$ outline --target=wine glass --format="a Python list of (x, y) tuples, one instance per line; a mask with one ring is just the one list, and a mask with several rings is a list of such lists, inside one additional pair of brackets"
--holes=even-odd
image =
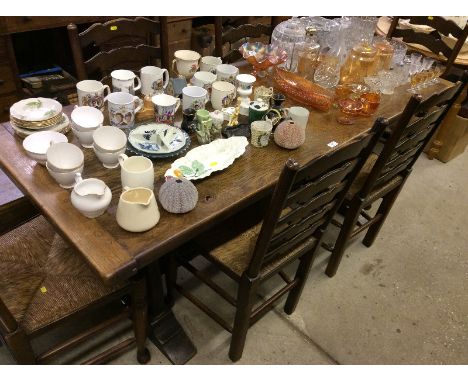
[(432, 73), (431, 68), (435, 60), (431, 58), (427, 57), (424, 57), (422, 61), (422, 81), (420, 85), (419, 84), (419, 88), (424, 88), (428, 86), (429, 86), (429, 82), (432, 78)]
[(419, 84), (421, 80), (421, 76), (420, 73), (422, 69), (422, 55), (417, 53), (413, 53), (410, 57), (411, 57), (411, 62), (409, 71), (410, 77), (411, 88), (407, 91), (414, 94), (417, 93), (418, 88), (418, 84)]

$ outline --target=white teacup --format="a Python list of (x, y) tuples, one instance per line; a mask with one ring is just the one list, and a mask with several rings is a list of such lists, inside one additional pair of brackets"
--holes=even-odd
[(111, 153), (125, 149), (127, 142), (127, 137), (125, 133), (117, 127), (113, 126), (104, 126), (100, 127), (93, 132), (93, 136), (94, 146), (98, 148), (101, 152), (107, 152)]
[(200, 71), (195, 73), (191, 81), (191, 83), (195, 86), (197, 86), (205, 89), (209, 91), (210, 91), (211, 88), (213, 83), (217, 80), (217, 76), (214, 74), (210, 72), (204, 71)]
[(110, 123), (114, 126), (125, 128), (134, 127), (135, 115), (143, 106), (143, 102), (140, 98), (129, 93), (123, 92), (116, 92), (108, 95), (105, 99), (108, 103), (109, 119)]
[(73, 127), (70, 129), (74, 132), (73, 133), (77, 138), (81, 145), (82, 146), (86, 148), (92, 148), (93, 146), (93, 135), (94, 131), (95, 130), (91, 129), (88, 131), (84, 131), (78, 130)]
[(51, 170), (58, 172), (69, 172), (74, 170), (82, 166), (84, 162), (84, 154), (80, 148), (73, 144), (64, 142), (51, 144), (46, 154), (46, 163)]
[(166, 94), (159, 94), (152, 97), (152, 101), (154, 108), (155, 114), (155, 118), (156, 122), (161, 122), (171, 124), (174, 122), (174, 116), (180, 105), (180, 99)]
[(216, 67), (221, 64), (222, 64), (222, 60), (220, 57), (208, 56), (204, 56), (201, 60), (200, 69), (201, 71), (205, 71), (210, 72), (214, 74), (216, 74)]
[(217, 110), (221, 110), (227, 107), (231, 104), (235, 97), (235, 86), (231, 83), (223, 81), (217, 81), (212, 84), (211, 103), (213, 108)]
[(308, 123), (309, 115), (310, 114), (309, 110), (303, 107), (295, 106), (292, 107), (283, 109), (285, 112), (287, 117), (289, 117), (298, 125), (304, 128), (306, 128)]
[(100, 150), (94, 143), (93, 148), (94, 152), (105, 168), (111, 169), (116, 168), (119, 166), (119, 161), (118, 159), (121, 154), (125, 153), (126, 149), (126, 147), (120, 150), (113, 152), (107, 152)]
[(125, 154), (120, 154), (118, 159), (121, 167), (121, 180), (123, 188), (128, 187), (132, 188), (139, 187), (147, 188), (153, 190), (154, 188), (154, 172), (152, 160), (142, 156), (135, 156), (129, 157)]
[(163, 93), (167, 86), (169, 82), (169, 73), (167, 69), (162, 69), (158, 67), (154, 66), (146, 66), (140, 69), (141, 83), (141, 93), (144, 95), (150, 96)]
[(235, 85), (235, 81), (236, 77), (239, 73), (239, 69), (236, 67), (232, 65), (228, 64), (221, 64), (216, 67), (217, 76), (217, 80), (220, 81), (224, 81), (229, 82)]
[(141, 82), (139, 77), (135, 75), (132, 71), (128, 70), (118, 69), (120, 70), (115, 70), (111, 72), (113, 92), (123, 92), (133, 94), (135, 94), (135, 91), (141, 89)]
[(75, 106), (75, 107), (71, 114), (72, 125), (75, 130), (82, 131), (87, 131), (94, 130), (102, 125), (104, 120), (104, 116), (102, 112), (95, 108), (88, 106)]
[(194, 110), (205, 109), (205, 104), (209, 101), (209, 96), (207, 90), (201, 87), (197, 86), (189, 86), (182, 89), (183, 96), (182, 105), (184, 110), (191, 108), (196, 109)]
[[(172, 69), (177, 75), (185, 77), (187, 80), (191, 78), (198, 69), (199, 66), (200, 54), (194, 51), (188, 50), (179, 50), (174, 53), (175, 58), (172, 63)], [(178, 68), (175, 71), (175, 65)]]
[(102, 110), (104, 107), (104, 99), (107, 92), (107, 96), (110, 92), (110, 89), (108, 85), (103, 85), (101, 82), (93, 80), (84, 80), (77, 83), (76, 87), (78, 96), (78, 102), (79, 106), (90, 106)]
[(75, 177), (77, 173), (82, 173), (84, 166), (83, 164), (79, 167), (75, 169), (68, 171), (61, 172), (54, 169), (46, 162), (46, 167), (50, 175), (55, 179), (59, 186), (66, 189), (73, 188), (76, 183)]

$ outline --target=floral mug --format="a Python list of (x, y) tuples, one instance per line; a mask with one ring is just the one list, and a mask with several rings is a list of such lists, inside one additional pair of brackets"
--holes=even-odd
[(187, 50), (179, 50), (174, 53), (174, 59), (172, 63), (172, 71), (179, 76), (185, 77), (187, 80), (191, 78), (198, 69), (199, 67), (199, 62), (201, 55), (195, 51)]
[(152, 97), (152, 102), (154, 107), (155, 115), (156, 122), (161, 122), (170, 124), (174, 124), (175, 114), (178, 109), (180, 105), (180, 99), (166, 94), (159, 94)]

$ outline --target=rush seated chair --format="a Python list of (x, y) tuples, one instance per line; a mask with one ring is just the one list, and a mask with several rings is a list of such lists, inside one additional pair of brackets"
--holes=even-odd
[[(241, 359), (248, 329), (271, 309), (275, 301), (288, 293), (284, 311), (290, 315), (295, 309), (325, 230), (352, 182), (369, 155), (386, 123), (380, 118), (371, 130), (349, 144), (320, 158), (301, 165), (290, 158), (285, 164), (270, 200), (266, 200), (267, 207), (261, 222), (242, 231), (238, 228), (244, 220), (241, 216), (253, 207), (247, 209), (216, 227), (208, 233), (197, 238), (190, 247), (237, 283), (237, 298), (232, 297), (227, 291), (210, 279), (206, 273), (192, 265), (193, 254), (174, 256), (175, 261), (215, 291), (235, 308), (235, 316), (233, 325), (227, 322), (187, 289), (177, 282), (177, 268), (174, 262), (169, 279), (169, 285), (173, 285), (177, 291), (186, 297), (212, 318), (232, 335), (229, 356), (233, 362)], [(254, 307), (256, 294), (260, 284), (278, 274), (286, 285), (279, 290), (272, 292), (273, 296)], [(284, 271), (285, 267), (299, 259), (295, 274), (291, 279)]]

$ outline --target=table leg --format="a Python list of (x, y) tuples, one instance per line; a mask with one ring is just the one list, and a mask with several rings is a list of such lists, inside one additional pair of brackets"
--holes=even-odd
[(161, 271), (157, 261), (148, 267), (147, 279), (148, 285), (149, 322), (150, 326), (149, 331), (149, 338), (162, 353), (174, 364), (186, 364), (196, 353), (196, 349), (191, 341), (175, 317), (170, 307), (165, 301), (164, 294)]

